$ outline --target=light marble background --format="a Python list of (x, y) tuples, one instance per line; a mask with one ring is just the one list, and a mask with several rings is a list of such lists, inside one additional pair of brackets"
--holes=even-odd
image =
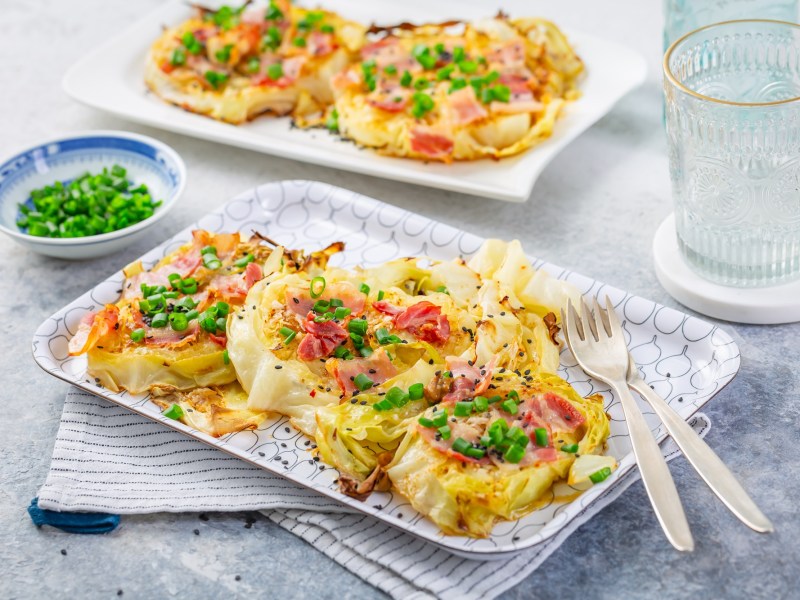
[[(661, 114), (660, 67), (662, 18), (657, 0), (582, 0), (485, 2), (489, 14), (501, 4), (515, 14), (542, 14), (563, 25), (629, 44), (647, 56), (648, 82), (564, 151), (547, 167), (526, 204), (507, 204), (371, 178), (234, 149), (137, 125), (78, 105), (61, 91), (60, 79), (68, 66), (159, 3), (155, 0), (128, 2), (103, 0), (2, 2), (0, 33), (0, 154), (5, 155), (51, 136), (88, 129), (124, 129), (154, 136), (173, 146), (186, 160), (190, 180), (180, 206), (154, 228), (151, 238), (103, 260), (73, 263), (33, 255), (4, 238), (0, 239), (0, 355), (4, 357), (0, 448), (0, 598), (109, 598), (123, 592), (125, 598), (255, 596), (341, 598), (377, 597), (382, 594), (262, 516), (214, 513), (206, 523), (193, 514), (125, 517), (119, 530), (106, 536), (78, 536), (33, 526), (24, 510), (45, 478), (67, 386), (41, 372), (30, 357), (30, 338), (41, 320), (143, 252), (242, 190), (273, 180), (292, 178), (316, 179), (352, 189), (485, 236), (521, 239), (530, 253), (665, 304), (678, 307), (658, 284), (652, 266), (650, 240), (671, 206)], [(508, 593), (508, 598), (797, 598), (800, 590), (800, 519), (797, 512), (800, 478), (796, 448), (800, 435), (800, 325), (762, 327), (722, 325), (740, 344), (743, 366), (737, 378), (706, 407), (714, 425), (707, 440), (739, 476), (778, 529), (774, 535), (760, 536), (742, 525), (713, 497), (683, 458), (671, 464), (698, 546), (691, 556), (675, 553), (662, 536), (640, 483), (578, 531), (533, 575)], [(251, 528), (243, 527), (249, 516), (257, 518)]]

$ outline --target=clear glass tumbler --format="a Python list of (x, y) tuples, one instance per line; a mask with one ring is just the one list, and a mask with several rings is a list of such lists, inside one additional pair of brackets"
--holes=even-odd
[(669, 48), (664, 59), (666, 120), (670, 168), (678, 243), (689, 265), (707, 279), (733, 286), (768, 286), (800, 278), (800, 25), (781, 21), (745, 20), (720, 23), (698, 29), (682, 37)]

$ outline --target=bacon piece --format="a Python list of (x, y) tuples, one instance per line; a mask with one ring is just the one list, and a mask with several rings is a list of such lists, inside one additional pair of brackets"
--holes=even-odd
[(525, 48), (522, 42), (516, 38), (506, 43), (485, 54), (486, 60), (490, 63), (498, 63), (507, 66), (513, 66), (524, 65), (525, 57)]
[(441, 399), (446, 402), (456, 402), (482, 394), (488, 390), (496, 360), (495, 358), (487, 365), (483, 369), (479, 369), (472, 365), (465, 359), (457, 357), (447, 357), (446, 361), (453, 378), (449, 392)]
[(380, 348), (367, 358), (358, 358), (346, 360), (342, 359), (332, 359), (327, 362), (326, 369), (336, 380), (343, 393), (349, 397), (357, 388), (354, 382), (355, 377), (362, 373), (366, 375), (377, 385), (383, 383), (397, 374), (397, 370), (384, 349)]
[(399, 329), (408, 331), (418, 339), (431, 343), (445, 343), (450, 337), (450, 326), (447, 317), (441, 313), (441, 307), (427, 301), (422, 301), (411, 306), (395, 318), (395, 324)]
[(443, 135), (430, 127), (416, 126), (411, 129), (410, 136), (410, 146), (413, 151), (433, 159), (439, 159), (444, 160), (450, 157), (454, 146), (454, 143), (452, 139)]
[(244, 280), (245, 286), (248, 291), (258, 281), (263, 278), (263, 271), (260, 265), (254, 262), (247, 263), (244, 273)]
[(348, 88), (360, 86), (361, 80), (358, 74), (354, 70), (351, 69), (334, 74), (330, 79), (331, 86), (334, 90), (341, 91), (347, 90)]
[(551, 431), (561, 431), (572, 432), (585, 422), (585, 417), (567, 400), (551, 392), (547, 392), (525, 400), (525, 405), (527, 412), (526, 418), (533, 423), (536, 419)]
[(68, 347), (70, 356), (76, 356), (84, 353), (88, 351), (93, 347), (103, 338), (118, 327), (119, 321), (119, 309), (114, 305), (106, 305), (104, 309), (96, 313), (87, 313), (81, 320), (76, 334), (69, 340)]
[(210, 334), (209, 336), (212, 341), (217, 344), (224, 348), (226, 347), (227, 343), (227, 336), (224, 334), (220, 336), (214, 334)]
[(369, 97), (367, 100), (368, 104), (374, 107), (390, 113), (398, 113), (403, 111), (408, 105), (408, 94), (392, 93), (387, 95), (382, 95), (378, 97)]
[(485, 118), (488, 113), (478, 101), (473, 86), (468, 86), (452, 93), (448, 97), (448, 101), (453, 111), (455, 124), (460, 125), (467, 125), (475, 121)]
[(314, 313), (308, 313), (307, 317), (303, 324), (303, 329), (307, 332), (298, 346), (298, 356), (301, 360), (308, 361), (326, 357), (338, 346), (349, 338), (347, 331), (334, 321), (319, 323), (314, 322)]
[(284, 76), (292, 80), (296, 80), (300, 78), (302, 68), (308, 60), (308, 56), (303, 55), (296, 56), (284, 59), (282, 64)]
[(295, 81), (284, 74), (275, 81), (266, 74), (257, 76), (252, 80), (253, 84), (264, 87), (275, 87), (283, 89), (291, 86)]
[(307, 37), (307, 49), (310, 54), (315, 57), (324, 56), (334, 51), (337, 47), (334, 35), (329, 33), (323, 33), (319, 31), (314, 31)]
[(328, 301), (332, 298), (337, 298), (342, 300), (344, 306), (350, 309), (352, 315), (360, 314), (364, 309), (366, 296), (349, 283), (345, 282), (335, 282), (327, 285), (323, 293), (316, 299), (311, 299), (309, 289), (287, 287), (285, 294), (285, 302), (289, 310), (302, 317), (311, 312), (314, 305), (320, 299)]
[(461, 420), (447, 423), (451, 429), (451, 436), (449, 440), (437, 439), (435, 429), (423, 427), (417, 424), (417, 430), (421, 436), (435, 449), (451, 458), (464, 462), (483, 465), (490, 465), (492, 462), (489, 456), (487, 455), (480, 459), (473, 458), (454, 451), (452, 448), (453, 439), (461, 438), (469, 442), (477, 442), (481, 435), (480, 431), (465, 421)]
[(146, 327), (145, 343), (150, 346), (177, 348), (188, 344), (194, 341), (198, 336), (200, 331), (199, 324), (195, 321), (191, 321), (187, 329), (183, 331), (175, 331), (169, 326), (158, 328)]
[(405, 310), (393, 305), (387, 301), (381, 300), (382, 301), (373, 302), (372, 304), (373, 308), (380, 312), (394, 317), (401, 314)]
[(531, 93), (530, 83), (534, 80), (530, 77), (517, 73), (506, 72), (499, 76), (498, 83), (505, 85), (508, 87), (512, 95)]

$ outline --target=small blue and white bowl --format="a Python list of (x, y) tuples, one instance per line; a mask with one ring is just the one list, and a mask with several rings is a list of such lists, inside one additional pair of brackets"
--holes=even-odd
[[(172, 148), (150, 137), (122, 131), (91, 131), (45, 142), (18, 154), (0, 164), (0, 229), (20, 244), (38, 253), (65, 259), (84, 259), (100, 257), (118, 251), (146, 235), (147, 229), (165, 216), (175, 205), (185, 187), (186, 171), (184, 162)], [(154, 200), (163, 202), (148, 219), (114, 232), (78, 238), (49, 238), (32, 236), (20, 231), (16, 223), (20, 216), (19, 205), (29, 201), (31, 191), (59, 181), (70, 181), (86, 172), (97, 173), (118, 163), (127, 170), (127, 177), (137, 185), (144, 184), (148, 187)]]

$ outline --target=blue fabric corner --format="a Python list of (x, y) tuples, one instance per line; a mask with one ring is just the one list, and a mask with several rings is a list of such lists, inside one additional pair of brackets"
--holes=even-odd
[(69, 533), (86, 534), (99, 534), (111, 532), (120, 524), (120, 516), (106, 513), (81, 513), (59, 512), (38, 508), (38, 498), (33, 498), (27, 510), (34, 524), (38, 527), (49, 525)]

